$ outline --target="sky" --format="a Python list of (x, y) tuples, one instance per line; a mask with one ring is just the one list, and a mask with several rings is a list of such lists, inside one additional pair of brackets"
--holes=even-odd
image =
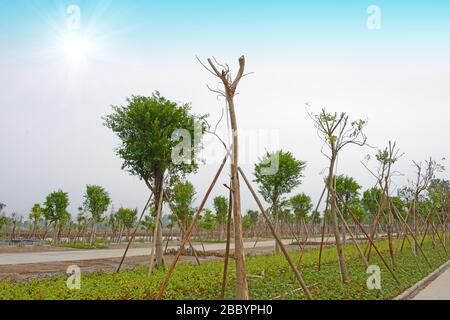
[[(130, 95), (149, 95), (156, 90), (175, 102), (191, 102), (193, 113), (210, 115), (210, 122), (215, 123), (220, 117), (225, 104), (205, 86), (218, 87), (218, 82), (196, 61), (196, 55), (204, 61), (210, 56), (228, 64), (236, 72), (239, 57), (245, 54), (249, 75), (242, 79), (235, 102), (241, 139), (241, 167), (251, 177), (254, 163), (266, 150), (281, 149), (291, 151), (297, 158), (308, 162), (302, 183), (293, 193), (305, 192), (317, 201), (323, 188), (324, 171), (328, 162), (321, 152), (322, 145), (307, 111), (317, 113), (324, 107), (333, 112), (347, 111), (351, 119), (368, 119), (367, 132), (369, 147), (351, 146), (343, 150), (338, 163), (338, 173), (353, 176), (365, 189), (375, 185), (374, 179), (361, 163), (365, 156), (387, 145), (389, 140), (395, 141), (404, 155), (395, 167), (403, 175), (394, 178), (392, 192), (413, 178), (412, 160), (422, 161), (431, 156), (448, 167), (450, 129), (448, 122), (450, 115), (450, 2), (446, 1), (329, 1), (188, 1), (96, 1), (0, 0), (0, 201), (8, 205), (7, 211), (27, 215), (34, 203), (42, 203), (49, 192), (61, 189), (69, 193), (71, 214), (75, 215), (87, 184), (100, 184), (110, 192), (115, 207), (143, 207), (149, 193), (144, 183), (121, 169), (121, 161), (113, 152), (119, 142), (112, 132), (104, 126), (102, 118), (111, 112), (111, 105), (123, 105)], [(203, 196), (218, 167), (217, 140), (205, 136), (204, 163), (197, 173), (189, 176), (197, 190), (197, 205)], [(222, 183), (228, 182), (228, 170), (222, 176), (211, 197), (228, 194)], [(256, 208), (249, 192), (242, 188), (242, 205), (244, 210)], [(218, 127), (219, 134), (227, 136), (227, 124), (223, 120)], [(440, 178), (450, 179), (448, 171), (439, 174)], [(374, 15), (373, 6), (378, 9), (379, 15)]]

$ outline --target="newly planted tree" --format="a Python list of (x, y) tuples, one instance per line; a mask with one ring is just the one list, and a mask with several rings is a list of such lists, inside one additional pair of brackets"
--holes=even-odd
[(247, 210), (245, 217), (249, 229), (253, 230), (252, 235), (254, 237), (256, 237), (256, 228), (258, 224), (260, 216), (260, 215), (259, 211), (249, 209), (251, 210)]
[(136, 221), (137, 217), (137, 209), (124, 208), (122, 207), (117, 211), (116, 215), (122, 227), (126, 230), (126, 236), (128, 241), (130, 235), (130, 231), (133, 227)]
[(193, 207), (193, 203), (195, 199), (196, 192), (193, 184), (188, 181), (176, 183), (173, 187), (171, 194), (172, 203), (172, 207), (175, 212), (173, 212), (177, 217), (182, 227), (181, 230), (183, 238), (184, 236), (184, 232), (188, 227), (192, 220), (192, 217), (195, 211)]
[(289, 199), (289, 205), (293, 212), (294, 213), (298, 228), (298, 234), (300, 234), (302, 227), (306, 227), (307, 218), (313, 208), (313, 205), (310, 197), (304, 193), (301, 193), (294, 196)]
[[(179, 104), (166, 99), (157, 92), (150, 97), (142, 96), (133, 96), (127, 100), (127, 106), (113, 106), (113, 113), (105, 117), (105, 125), (113, 131), (121, 140), (121, 145), (116, 149), (117, 153), (123, 160), (122, 168), (139, 177), (154, 195), (154, 205), (156, 214), (162, 211), (162, 196), (165, 178), (169, 181), (178, 181), (189, 173), (196, 172), (198, 165), (196, 156), (201, 146), (199, 134), (204, 129), (200, 127), (200, 132), (196, 132), (196, 116), (190, 113), (190, 104)], [(155, 249), (156, 264), (157, 268), (163, 266), (163, 245), (161, 221), (157, 221)], [(193, 147), (181, 157), (177, 154), (173, 155), (182, 141)], [(187, 133), (189, 141), (184, 141), (185, 137), (181, 133)], [(189, 138), (194, 137), (193, 143)]]
[(111, 202), (108, 192), (104, 188), (100, 186), (94, 185), (86, 185), (86, 191), (84, 197), (84, 206), (85, 210), (91, 214), (91, 221), (92, 225), (90, 242), (93, 247), (96, 241), (97, 228), (97, 224), (101, 221), (103, 215), (107, 210)]
[(53, 192), (47, 196), (45, 201), (44, 206), (43, 212), (46, 220), (53, 224), (54, 229), (54, 233), (53, 240), (55, 244), (59, 243), (60, 234), (65, 225), (70, 219), (70, 215), (67, 210), (69, 203), (68, 193), (58, 190), (60, 191)]
[(357, 120), (349, 123), (349, 117), (344, 113), (338, 114), (329, 113), (324, 109), (318, 114), (314, 115), (310, 115), (323, 142), (328, 148), (328, 153), (322, 152), (329, 161), (328, 174), (326, 181), (326, 185), (330, 195), (329, 199), (330, 203), (330, 211), (338, 256), (342, 282), (346, 283), (349, 281), (349, 277), (344, 254), (344, 248), (340, 237), (337, 210), (337, 197), (334, 183), (335, 169), (337, 159), (339, 154), (343, 148), (349, 145), (354, 145), (361, 146), (365, 145), (367, 139), (363, 132), (366, 122), (363, 120)]
[[(259, 191), (265, 200), (271, 204), (271, 210), (273, 214), (275, 222), (275, 229), (277, 232), (279, 225), (279, 215), (281, 202), (286, 194), (290, 193), (295, 188), (301, 184), (301, 178), (306, 165), (304, 161), (298, 160), (289, 152), (284, 152), (281, 150), (273, 153), (267, 152), (265, 156), (261, 159), (259, 163), (255, 164), (254, 174), (259, 187)], [(273, 172), (268, 172), (274, 158), (276, 159), (277, 167)], [(279, 252), (280, 248), (278, 242), (276, 242), (276, 251)]]
[(40, 204), (35, 204), (32, 208), (30, 214), (29, 213), (29, 218), (32, 222), (32, 238), (34, 238), (38, 227), (38, 224), (42, 218), (43, 214), (43, 210)]
[(223, 240), (224, 231), (224, 227), (227, 221), (228, 209), (228, 203), (229, 201), (223, 196), (218, 196), (214, 198), (213, 205), (214, 205), (216, 221), (219, 229), (219, 240)]
[(199, 223), (199, 226), (203, 229), (204, 229), (210, 234), (216, 227), (216, 219), (214, 215), (210, 209), (204, 209), (204, 213)]
[(226, 99), (229, 115), (231, 130), (231, 136), (232, 142), (231, 149), (232, 153), (231, 158), (231, 184), (233, 207), (235, 243), (236, 271), (236, 298), (240, 300), (248, 300), (248, 286), (245, 265), (245, 256), (243, 240), (241, 205), (240, 186), (238, 170), (239, 164), (239, 145), (237, 119), (234, 100), (239, 83), (244, 75), (245, 65), (245, 56), (239, 57), (239, 69), (233, 80), (230, 69), (227, 65), (220, 64), (216, 60), (208, 59), (209, 68), (206, 67), (208, 71), (220, 80), (223, 85), (223, 90), (211, 90), (222, 96)]

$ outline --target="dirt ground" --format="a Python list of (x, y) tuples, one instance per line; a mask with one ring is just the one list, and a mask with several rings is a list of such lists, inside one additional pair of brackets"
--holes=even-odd
[[(82, 273), (103, 272), (111, 272), (116, 270), (120, 262), (121, 258), (112, 258), (110, 259), (104, 259), (80, 261), (30, 264), (0, 266), (0, 280), (6, 280), (14, 282), (20, 282), (32, 279), (40, 279), (57, 276), (66, 276), (66, 271), (69, 266), (76, 265), (80, 267)], [(133, 269), (140, 266), (149, 264), (149, 256), (140, 256), (136, 257), (129, 257), (125, 259), (122, 269)], [(213, 260), (219, 260), (223, 259), (220, 255), (224, 255), (225, 250), (214, 252), (208, 252), (207, 256), (203, 256), (202, 252), (198, 252), (200, 263)], [(8, 249), (20, 249), (20, 251), (8, 251), (8, 253), (17, 252), (27, 252), (56, 251), (64, 248), (40, 247), (24, 248), (5, 248)], [(247, 249), (245, 253), (249, 256), (262, 255), (273, 253), (273, 247), (262, 247), (264, 248)], [(181, 256), (179, 260), (191, 263), (196, 263), (194, 256)], [(298, 245), (286, 245), (287, 251), (294, 251), (299, 250)], [(173, 261), (174, 255), (165, 255), (166, 264), (170, 264)], [(149, 244), (136, 243), (132, 247), (149, 247)], [(309, 246), (306, 249), (312, 248), (316, 246)], [(229, 252), (233, 255), (233, 249)], [(69, 250), (77, 250), (75, 249), (66, 249)]]

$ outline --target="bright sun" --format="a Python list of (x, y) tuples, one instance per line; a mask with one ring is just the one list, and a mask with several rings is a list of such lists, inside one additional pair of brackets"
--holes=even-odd
[(75, 62), (75, 63), (84, 61), (88, 56), (92, 48), (90, 41), (86, 37), (81, 34), (72, 33), (64, 36), (62, 40), (61, 49), (66, 57), (70, 62)]

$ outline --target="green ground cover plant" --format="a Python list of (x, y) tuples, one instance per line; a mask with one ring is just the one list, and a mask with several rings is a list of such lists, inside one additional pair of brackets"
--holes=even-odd
[[(376, 253), (372, 252), (370, 264), (380, 266), (382, 291), (367, 289), (366, 283), (368, 275), (355, 247), (351, 245), (346, 246), (345, 255), (348, 265), (350, 281), (347, 285), (341, 282), (335, 247), (324, 248), (321, 271), (317, 272), (318, 249), (313, 249), (305, 253), (302, 259), (300, 270), (313, 295), (317, 299), (392, 299), (444, 263), (448, 260), (447, 254), (437, 242), (434, 249), (429, 238), (423, 244), (424, 251), (432, 265), (430, 269), (422, 257), (418, 256), (416, 261), (408, 244), (398, 254), (397, 264), (394, 269), (402, 285), (397, 285)], [(0, 280), (0, 299), (43, 299), (110, 300), (151, 299), (157, 294), (166, 273), (166, 269), (156, 269), (150, 277), (145, 266), (132, 270), (128, 270), (117, 273), (82, 274), (80, 290), (68, 290), (66, 284), (66, 278), (61, 277), (17, 283)], [(272, 255), (249, 257), (247, 263), (250, 299), (306, 299), (294, 275), (284, 257), (278, 253)], [(223, 261), (210, 261), (199, 266), (187, 263), (180, 263), (174, 272), (165, 294), (164, 299), (217, 299), (220, 293), (223, 265)], [(234, 295), (234, 261), (230, 261), (233, 266), (229, 268), (229, 278), (225, 298), (232, 299)], [(377, 245), (388, 261), (388, 241), (379, 241)], [(297, 263), (300, 254), (295, 252), (290, 254)], [(400, 243), (396, 241), (398, 248)]]

